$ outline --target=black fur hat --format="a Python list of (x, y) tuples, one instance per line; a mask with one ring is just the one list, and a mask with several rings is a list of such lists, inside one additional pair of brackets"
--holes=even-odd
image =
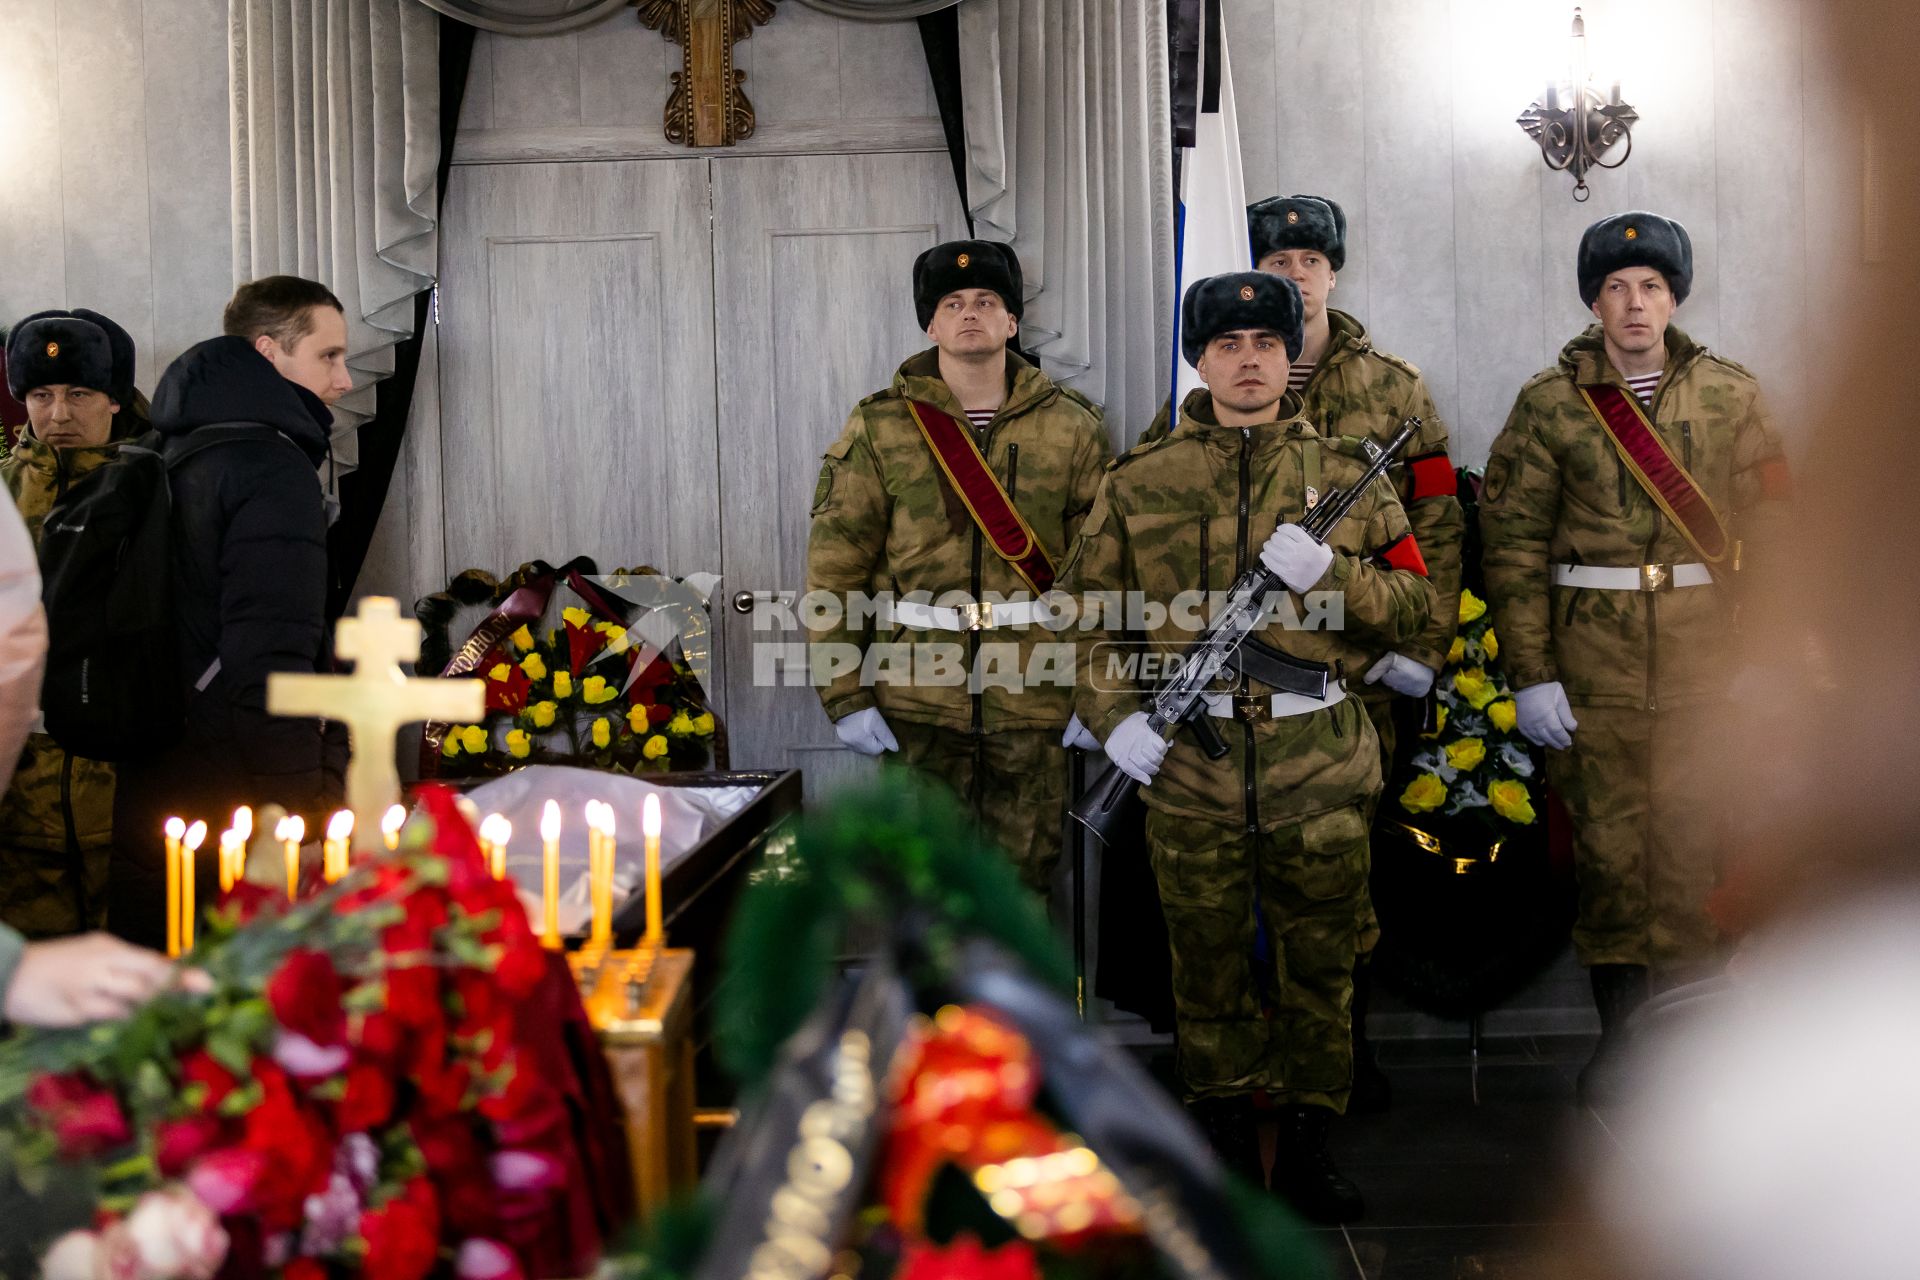
[(1182, 353), (1188, 364), (1196, 366), (1208, 343), (1219, 334), (1244, 329), (1268, 329), (1280, 335), (1286, 343), (1289, 360), (1298, 360), (1303, 344), (1303, 304), (1298, 290), (1291, 280), (1263, 272), (1253, 271), (1218, 275), (1195, 282), (1184, 294), (1181, 324)]
[(107, 331), (94, 321), (66, 313), (45, 313), (28, 318), (13, 328), (7, 342), (7, 372), (9, 391), (23, 401), (32, 388), (57, 384), (83, 386), (115, 396), (115, 367), (113, 343)]
[(1023, 277), (1017, 256), (1010, 245), (980, 240), (962, 240), (940, 244), (922, 253), (914, 262), (912, 278), (916, 313), (921, 329), (928, 328), (939, 301), (950, 293), (969, 288), (985, 288), (997, 292), (1016, 321), (1023, 313)]
[(18, 323), (23, 326), (32, 321), (53, 317), (69, 317), (91, 322), (101, 328), (108, 338), (113, 361), (112, 386), (100, 388), (123, 406), (131, 405), (137, 393), (135, 386), (136, 349), (132, 337), (123, 327), (106, 315), (86, 308), (76, 308), (70, 311), (46, 310), (26, 317)]
[(1594, 223), (1584, 233), (1578, 250), (1577, 273), (1582, 302), (1591, 308), (1607, 275), (1626, 267), (1644, 266), (1659, 271), (1666, 279), (1676, 305), (1684, 302), (1690, 291), (1693, 272), (1693, 252), (1690, 238), (1682, 223), (1650, 212), (1640, 211), (1614, 215)]
[(1339, 204), (1325, 197), (1294, 195), (1286, 197), (1270, 197), (1248, 206), (1249, 230), (1253, 260), (1256, 264), (1271, 253), (1284, 249), (1314, 249), (1324, 254), (1335, 272), (1344, 268), (1347, 226), (1346, 218)]

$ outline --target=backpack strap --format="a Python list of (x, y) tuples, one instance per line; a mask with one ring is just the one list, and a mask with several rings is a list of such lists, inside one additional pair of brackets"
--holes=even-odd
[(191, 457), (209, 448), (223, 444), (250, 441), (269, 441), (277, 439), (298, 451), (304, 460), (307, 456), (291, 438), (277, 428), (255, 423), (223, 423), (200, 427), (171, 447), (159, 450), (169, 472)]

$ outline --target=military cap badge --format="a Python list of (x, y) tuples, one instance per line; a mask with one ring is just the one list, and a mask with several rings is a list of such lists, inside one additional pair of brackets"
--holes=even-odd
[(1298, 224), (1300, 216), (1297, 210), (1288, 210), (1286, 217), (1286, 221), (1290, 224)]
[(46, 346), (46, 356), (49, 358), (56, 358), (59, 354), (60, 348), (58, 342), (48, 342)]
[(1624, 238), (1630, 241), (1637, 239), (1639, 234), (1637, 228), (1629, 226), (1624, 232)]
[(967, 268), (970, 264), (971, 259), (969, 254), (962, 253), (957, 256), (956, 265), (963, 269)]
[(1252, 301), (1255, 295), (1255, 289), (1250, 285), (1243, 285), (1239, 291), (1240, 298), (1244, 301)]

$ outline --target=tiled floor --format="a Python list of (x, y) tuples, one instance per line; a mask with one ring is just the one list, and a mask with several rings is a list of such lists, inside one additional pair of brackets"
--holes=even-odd
[(1612, 1140), (1600, 1118), (1574, 1101), (1574, 1076), (1591, 1049), (1591, 1037), (1487, 1039), (1482, 1046), (1476, 1080), (1465, 1041), (1396, 1041), (1380, 1045), (1380, 1057), (1395, 1089), (1390, 1112), (1338, 1121), (1332, 1140), (1336, 1159), (1368, 1199), (1366, 1218), (1344, 1229), (1316, 1230), (1331, 1280), (1535, 1280), (1559, 1273), (1580, 1232), (1582, 1218), (1572, 1181), (1584, 1153)]

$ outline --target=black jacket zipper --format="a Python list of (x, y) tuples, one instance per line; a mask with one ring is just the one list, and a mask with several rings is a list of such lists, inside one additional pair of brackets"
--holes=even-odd
[[(1243, 426), (1239, 468), (1239, 487), (1237, 515), (1236, 579), (1247, 571), (1248, 551), (1251, 452), (1251, 429)], [(1253, 722), (1247, 719), (1243, 722), (1245, 747), (1243, 782), (1246, 829), (1252, 835), (1259, 831), (1257, 796), (1257, 746)], [(1250, 695), (1250, 678), (1243, 673), (1237, 690), (1242, 697)]]

